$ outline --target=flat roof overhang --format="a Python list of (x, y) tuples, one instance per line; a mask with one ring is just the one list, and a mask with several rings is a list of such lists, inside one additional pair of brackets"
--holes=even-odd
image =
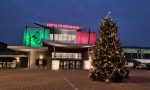
[(27, 53), (18, 51), (11, 49), (5, 48), (7, 49), (1, 49), (0, 52), (0, 58), (11, 57), (9, 58), (14, 57), (28, 57)]
[(2, 57), (29, 57), (26, 55), (0, 55), (0, 59)]
[(34, 51), (48, 51), (48, 47), (36, 47), (22, 46), (8, 46), (8, 48), (13, 50), (20, 51), (27, 51), (25, 52)]
[(67, 48), (76, 48), (80, 49), (89, 48), (95, 45), (91, 44), (73, 44), (67, 43), (55, 42), (47, 40), (43, 40), (43, 43), (47, 45), (60, 47)]

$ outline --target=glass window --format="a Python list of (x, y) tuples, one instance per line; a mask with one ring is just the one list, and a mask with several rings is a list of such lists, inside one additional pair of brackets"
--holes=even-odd
[(62, 41), (63, 39), (63, 35), (61, 34), (59, 34), (59, 41)]
[(73, 52), (72, 57), (74, 60), (75, 58), (75, 54)]
[(62, 53), (62, 58), (67, 58), (67, 53)]
[(72, 38), (71, 42), (74, 43), (76, 42), (76, 37), (77, 36), (73, 35), (70, 37)]
[(82, 59), (82, 54), (80, 53), (78, 53), (78, 58), (81, 59)]
[(43, 64), (43, 60), (39, 60), (39, 65), (42, 65)]
[[(54, 36), (55, 38), (54, 39), (57, 41), (68, 43), (75, 43), (76, 41), (76, 36), (74, 35), (68, 34), (70, 35), (66, 34), (55, 34)], [(54, 34), (50, 34), (50, 40), (53, 40), (53, 35)]]
[(52, 53), (52, 58), (54, 58), (54, 53)]
[(59, 39), (59, 35), (57, 34), (55, 34), (55, 40), (58, 41)]
[(73, 53), (73, 55), (74, 59), (78, 59), (78, 53)]
[(68, 43), (71, 43), (72, 38), (71, 35), (68, 35)]
[(56, 58), (61, 58), (61, 53), (56, 53)]
[[(69, 58), (70, 59), (82, 59), (82, 53), (56, 53), (56, 58), (60, 58), (65, 59)], [(54, 52), (52, 52), (52, 58), (54, 58)]]
[(72, 53), (68, 53), (68, 58), (71, 59), (72, 57)]
[(50, 34), (50, 40), (53, 40), (53, 34)]
[(63, 34), (63, 41), (66, 42), (68, 41), (68, 35), (67, 34)]

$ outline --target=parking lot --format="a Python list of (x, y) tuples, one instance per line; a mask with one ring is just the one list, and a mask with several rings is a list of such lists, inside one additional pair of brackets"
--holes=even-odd
[(130, 70), (130, 75), (129, 79), (121, 83), (108, 83), (95, 81), (91, 81), (88, 76), (88, 74), (89, 72), (85, 70), (62, 70), (58, 71), (46, 70), (0, 70), (0, 90), (135, 90), (150, 90), (150, 71), (148, 70)]

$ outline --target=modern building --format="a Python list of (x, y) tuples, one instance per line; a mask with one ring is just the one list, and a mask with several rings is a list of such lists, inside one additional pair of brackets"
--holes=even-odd
[[(26, 57), (16, 57), (20, 59), (20, 62), (22, 62), (21, 58), (26, 58), (26, 64), (28, 68), (33, 69), (42, 68), (55, 70), (62, 69), (89, 69), (90, 67), (90, 63), (89, 58), (90, 60), (92, 56), (91, 53), (90, 55), (92, 46), (95, 44), (96, 38), (96, 34), (95, 32), (85, 31), (86, 30), (82, 27), (78, 26), (66, 25), (49, 23), (45, 24), (36, 24), (41, 27), (26, 27), (24, 33), (24, 46), (8, 46), (8, 48), (14, 50), (27, 53)], [(21, 64), (20, 67), (22, 67)]]
[[(86, 31), (84, 27), (79, 26), (67, 25), (50, 23), (44, 24), (34, 23), (40, 27), (25, 27), (24, 34), (23, 46), (7, 46), (6, 44), (2, 43), (1, 42), (0, 53), (0, 67), (4, 68), (7, 67), (17, 68), (38, 69), (47, 69), (51, 70), (68, 69), (90, 69), (92, 57), (93, 57), (93, 53), (92, 49), (96, 41), (96, 34), (95, 32), (91, 32), (90, 30)], [(138, 47), (140, 48), (134, 47), (124, 47), (123, 49), (126, 56), (126, 58), (129, 62), (135, 60), (142, 62), (150, 63), (150, 48), (146, 48)]]

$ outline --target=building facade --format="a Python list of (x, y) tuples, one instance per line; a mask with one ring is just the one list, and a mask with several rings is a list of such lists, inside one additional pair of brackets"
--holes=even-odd
[[(8, 49), (15, 51), (8, 54), (8, 52), (6, 53), (2, 52), (2, 50), (0, 52), (0, 67), (22, 68), (31, 69), (47, 69), (51, 70), (68, 69), (90, 69), (91, 63), (91, 61), (93, 57), (93, 51), (92, 49), (96, 41), (96, 33), (89, 30), (86, 31), (85, 28), (78, 26), (67, 25), (50, 23), (44, 24), (34, 23), (40, 27), (25, 27), (24, 34), (23, 46), (7, 46)], [(150, 63), (150, 49), (148, 48), (142, 48), (124, 47), (123, 49), (126, 56), (126, 59), (130, 62), (134, 61), (132, 59), (142, 62)], [(3, 50), (3, 51), (7, 51), (8, 50)], [(12, 59), (10, 60), (7, 59)]]
[[(85, 29), (79, 26), (65, 25), (60, 24), (56, 24), (48, 23), (48, 24), (41, 25), (43, 24), (36, 24), (40, 26), (41, 27), (35, 28), (31, 27), (27, 27), (25, 28), (24, 37), (24, 46), (8, 46), (8, 48), (18, 51), (26, 52), (28, 53), (26, 56), (27, 63), (27, 68), (34, 69), (50, 69), (54, 70), (63, 69), (89, 69), (90, 67), (89, 56), (90, 58), (91, 49), (95, 43), (96, 39), (96, 34), (95, 32), (85, 31)], [(20, 59), (20, 62), (22, 62), (21, 59), (24, 57), (19, 57)]]

